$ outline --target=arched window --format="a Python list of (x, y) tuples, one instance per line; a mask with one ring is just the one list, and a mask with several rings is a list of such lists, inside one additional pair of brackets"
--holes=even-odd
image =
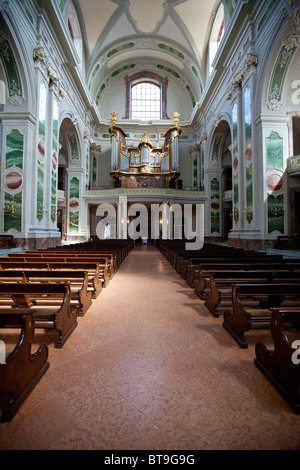
[(141, 82), (132, 86), (131, 91), (131, 118), (134, 119), (150, 120), (153, 119), (161, 119), (161, 89), (159, 85), (149, 82)]
[(209, 65), (210, 69), (209, 70), (211, 74), (212, 68), (212, 63), (216, 54), (222, 38), (224, 34), (224, 7), (223, 3), (221, 3), (218, 9), (216, 14), (211, 32), (209, 46)]
[(76, 11), (73, 5), (71, 3), (68, 5), (67, 16), (67, 20), (69, 33), (76, 50), (79, 56), (81, 63), (82, 63), (83, 46), (82, 45), (82, 37), (79, 22), (77, 16)]
[(168, 119), (166, 111), (167, 102), (166, 104), (168, 79), (151, 72), (139, 72), (130, 77), (126, 76), (125, 78), (126, 94), (126, 100), (125, 119), (139, 119), (143, 120)]

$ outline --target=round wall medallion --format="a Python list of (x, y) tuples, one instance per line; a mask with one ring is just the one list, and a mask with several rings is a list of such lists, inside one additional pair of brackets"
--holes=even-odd
[(56, 152), (53, 152), (52, 159), (52, 166), (55, 171), (57, 167), (57, 156)]
[(7, 188), (11, 189), (15, 189), (19, 188), (22, 184), (22, 175), (19, 173), (15, 171), (13, 171), (5, 175), (5, 184)]
[(233, 169), (236, 171), (238, 167), (238, 159), (237, 155), (234, 155), (233, 162)]
[(245, 158), (247, 162), (250, 162), (252, 157), (252, 149), (251, 144), (248, 144), (246, 150), (245, 154)]
[(45, 152), (45, 148), (44, 141), (42, 140), (40, 140), (38, 144), (38, 152), (40, 161), (43, 161), (44, 160)]
[(281, 176), (277, 174), (273, 174), (267, 177), (267, 185), (270, 190), (276, 191), (281, 189), (283, 185), (283, 180)]
[(79, 205), (78, 201), (74, 200), (71, 200), (69, 206), (71, 211), (77, 211), (79, 209)]
[(211, 209), (216, 210), (218, 210), (220, 206), (219, 202), (214, 201), (212, 202), (211, 203)]

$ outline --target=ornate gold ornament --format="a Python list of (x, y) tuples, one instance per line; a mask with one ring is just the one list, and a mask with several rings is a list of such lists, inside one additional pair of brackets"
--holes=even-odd
[(174, 117), (174, 123), (176, 127), (178, 126), (180, 113), (179, 114), (176, 110), (176, 113), (175, 111), (173, 115)]
[(112, 118), (111, 119), (112, 125), (115, 126), (117, 119), (117, 113), (114, 111), (112, 111), (111, 114)]

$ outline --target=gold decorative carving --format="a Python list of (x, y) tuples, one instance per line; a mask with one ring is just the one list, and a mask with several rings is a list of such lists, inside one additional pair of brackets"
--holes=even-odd
[(112, 111), (111, 114), (112, 118), (111, 119), (112, 125), (115, 126), (117, 119), (117, 113), (114, 111)]
[(173, 115), (174, 117), (174, 123), (176, 127), (178, 127), (179, 119), (180, 114), (176, 111), (176, 113), (175, 111)]

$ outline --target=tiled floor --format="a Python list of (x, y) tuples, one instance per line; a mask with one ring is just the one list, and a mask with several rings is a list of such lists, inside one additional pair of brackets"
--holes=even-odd
[(107, 449), (185, 450), (226, 449), (300, 449), (300, 416), (296, 415), (256, 368), (253, 363), (255, 343), (258, 339), (269, 342), (269, 331), (248, 332), (249, 349), (241, 350), (222, 327), (222, 319), (213, 318), (201, 302), (155, 247), (139, 245), (132, 251), (112, 280), (96, 300), (83, 318), (79, 318), (79, 325), (62, 349), (54, 349), (51, 335), (39, 330), (36, 335), (36, 344), (48, 342), (50, 368), (27, 399), (14, 419), (0, 427), (0, 449), (66, 449), (70, 450)]

